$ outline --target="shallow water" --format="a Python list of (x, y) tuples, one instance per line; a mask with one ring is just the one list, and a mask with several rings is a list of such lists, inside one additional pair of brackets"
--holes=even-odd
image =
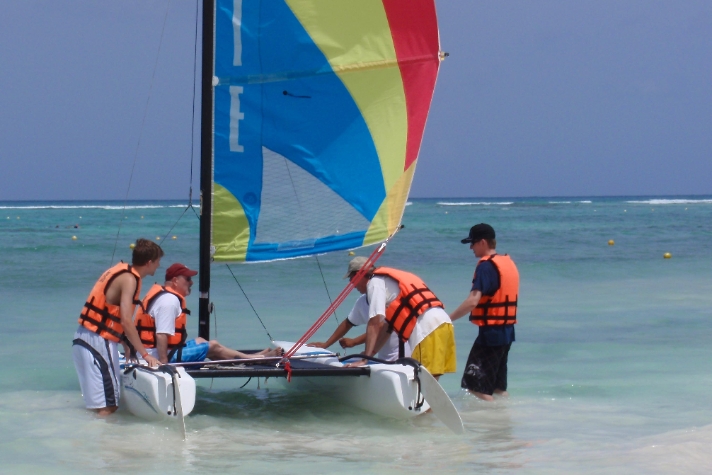
[[(121, 203), (0, 203), (0, 241), (2, 245), (0, 283), (4, 344), (0, 349), (0, 472), (91, 473), (96, 471), (162, 473), (170, 471), (214, 473), (381, 472), (386, 473), (486, 471), (490, 473), (707, 473), (712, 467), (712, 378), (710, 373), (712, 325), (712, 200), (708, 197), (662, 197), (415, 200), (406, 209), (404, 228), (389, 246), (382, 263), (419, 273), (451, 310), (466, 296), (476, 259), (459, 241), (476, 222), (490, 222), (498, 232), (498, 250), (512, 254), (522, 275), (520, 321), (510, 358), (510, 399), (487, 404), (461, 392), (458, 379), (477, 329), (465, 321), (456, 322), (458, 372), (440, 380), (460, 410), (468, 432), (455, 437), (430, 414), (408, 422), (386, 420), (316, 395), (287, 391), (276, 381), (252, 381), (243, 389), (235, 389), (245, 381), (201, 381), (195, 410), (187, 419), (188, 439), (182, 442), (177, 427), (143, 422), (125, 412), (102, 421), (85, 412), (71, 358), (71, 341), (80, 307), (97, 276), (110, 265), (119, 220), (124, 216), (115, 259), (130, 259), (128, 244), (138, 237), (162, 237), (167, 256), (159, 273), (175, 260), (197, 267), (198, 221), (190, 209), (169, 233), (184, 210), (183, 202), (133, 203), (124, 211)], [(319, 271), (320, 264), (332, 298), (340, 291), (347, 257), (345, 253), (260, 265), (230, 266), (274, 339), (297, 339), (329, 303)], [(224, 264), (213, 268), (213, 298), (217, 311), (212, 330), (222, 343), (241, 348), (264, 348), (270, 341)], [(338, 323), (332, 318), (315, 337), (324, 340)], [(355, 295), (336, 314), (342, 320)], [(197, 297), (191, 294), (188, 306), (197, 309)]]

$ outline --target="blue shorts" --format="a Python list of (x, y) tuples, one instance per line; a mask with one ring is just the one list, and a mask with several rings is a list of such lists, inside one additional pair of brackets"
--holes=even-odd
[[(209, 346), (208, 342), (198, 344), (195, 339), (187, 341), (182, 349), (177, 350), (173, 355), (169, 361), (173, 363), (180, 362), (203, 362), (207, 357)], [(179, 352), (181, 357), (178, 359)]]

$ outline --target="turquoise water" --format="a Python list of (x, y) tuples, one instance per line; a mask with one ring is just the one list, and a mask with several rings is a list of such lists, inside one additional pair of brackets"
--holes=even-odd
[[(522, 276), (520, 318), (510, 360), (510, 399), (488, 404), (460, 392), (459, 377), (477, 329), (466, 321), (456, 322), (458, 372), (440, 380), (461, 412), (468, 432), (455, 437), (430, 414), (409, 422), (385, 420), (313, 394), (288, 392), (274, 381), (252, 381), (243, 389), (235, 389), (245, 381), (201, 381), (195, 410), (186, 421), (189, 437), (183, 442), (176, 427), (143, 422), (124, 412), (102, 421), (85, 412), (71, 358), (71, 341), (80, 307), (98, 275), (110, 265), (120, 219), (124, 218), (114, 259), (130, 259), (129, 243), (137, 237), (160, 238), (167, 254), (159, 274), (174, 260), (197, 267), (198, 219), (182, 202), (132, 202), (125, 210), (116, 202), (0, 202), (0, 290), (3, 344), (0, 350), (0, 472), (90, 473), (101, 472), (297, 473), (360, 472), (401, 473), (483, 471), (492, 473), (707, 473), (712, 467), (712, 343), (712, 197), (663, 197), (414, 200), (406, 209), (403, 229), (389, 246), (381, 263), (417, 272), (452, 310), (467, 294), (476, 259), (460, 241), (472, 224), (484, 221), (496, 227), (499, 250), (514, 256)], [(266, 264), (231, 266), (246, 293), (274, 339), (296, 340), (330, 303), (314, 257)], [(214, 337), (235, 348), (267, 347), (268, 337), (224, 264), (213, 267)], [(343, 252), (318, 257), (332, 297), (340, 291), (348, 256)], [(324, 340), (338, 323), (332, 318), (314, 338)], [(343, 319), (355, 295), (336, 314)], [(197, 309), (197, 295), (189, 296), (188, 305)]]

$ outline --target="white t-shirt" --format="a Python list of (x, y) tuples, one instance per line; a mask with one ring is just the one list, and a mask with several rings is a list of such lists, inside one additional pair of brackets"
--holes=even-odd
[[(368, 281), (367, 292), (369, 303), (369, 317), (377, 315), (385, 315), (387, 306), (399, 296), (400, 290), (397, 281), (387, 276), (374, 276)], [(416, 324), (412, 332), (408, 342), (411, 350), (414, 348), (433, 331), (441, 325), (445, 323), (451, 323), (449, 316), (442, 308), (431, 308), (426, 311), (417, 318)]]
[[(156, 328), (156, 333), (161, 333), (171, 335), (175, 335), (175, 320), (180, 316), (181, 312), (180, 300), (174, 295), (170, 293), (165, 293), (154, 300), (148, 309), (148, 313), (153, 317)], [(158, 359), (158, 353), (157, 348), (146, 348), (147, 352)]]
[[(380, 314), (377, 313), (370, 317), (369, 312), (370, 307), (367, 295), (362, 295), (357, 300), (347, 318), (353, 326), (366, 325), (370, 319)], [(377, 354), (376, 357), (384, 360), (393, 361), (399, 358), (399, 338), (397, 334), (393, 332), (382, 348)], [(405, 356), (411, 356), (411, 349), (407, 342), (404, 344)]]

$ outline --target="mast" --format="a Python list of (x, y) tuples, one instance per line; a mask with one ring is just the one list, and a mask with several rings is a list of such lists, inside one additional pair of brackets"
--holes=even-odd
[(212, 210), (212, 193), (213, 145), (212, 141), (213, 127), (213, 80), (215, 5), (215, 0), (202, 0), (203, 9), (202, 16), (202, 30), (201, 115), (201, 172), (200, 176), (201, 206), (199, 257), (199, 321), (198, 336), (210, 340), (210, 299), (209, 295), (210, 283), (210, 278)]

